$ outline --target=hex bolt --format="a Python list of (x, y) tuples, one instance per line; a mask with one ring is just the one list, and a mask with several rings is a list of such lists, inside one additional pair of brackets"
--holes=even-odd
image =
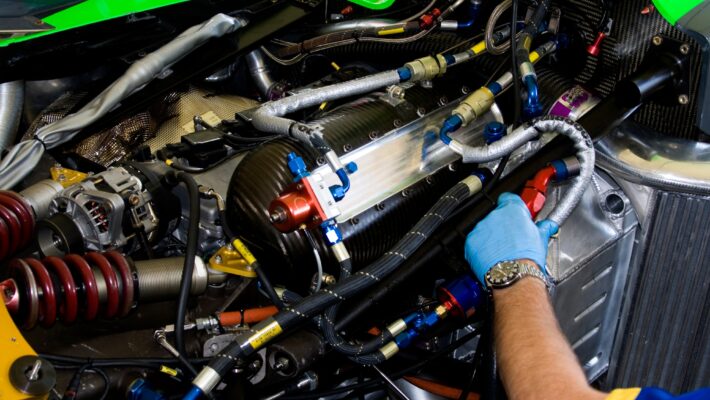
[(39, 379), (39, 375), (40, 369), (42, 366), (42, 361), (38, 359), (34, 362), (34, 363), (32, 367), (26, 374), (28, 380), (33, 382)]
[(422, 116), (426, 115), (426, 109), (423, 107), (419, 107), (416, 112), (419, 117), (424, 117)]
[(220, 255), (216, 255), (218, 256), (215, 256), (215, 263), (220, 264), (224, 261), (223, 260), (221, 256)]
[(369, 135), (370, 140), (376, 140), (378, 138), (379, 134), (377, 131), (371, 131)]
[(685, 43), (687, 44), (683, 44), (680, 46), (680, 50), (681, 54), (686, 55), (690, 52), (690, 48), (689, 44)]
[(688, 95), (683, 94), (678, 97), (678, 102), (682, 105), (686, 105), (689, 103), (689, 99)]
[(278, 357), (275, 362), (273, 369), (277, 371), (281, 371), (286, 369), (290, 366), (290, 361), (285, 357)]
[(343, 147), (343, 151), (346, 152), (346, 153), (351, 151), (352, 149), (352, 145), (348, 144), (345, 144)]
[(657, 35), (652, 38), (652, 43), (657, 46), (660, 46), (663, 42), (663, 38), (660, 36)]
[(397, 128), (398, 128), (402, 126), (402, 121), (398, 119), (395, 119), (393, 122), (394, 127)]

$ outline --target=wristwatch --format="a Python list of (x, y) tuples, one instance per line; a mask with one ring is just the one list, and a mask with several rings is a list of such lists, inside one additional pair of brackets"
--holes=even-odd
[(490, 289), (502, 289), (510, 286), (524, 277), (531, 276), (539, 279), (543, 281), (550, 292), (554, 286), (552, 280), (536, 266), (530, 262), (512, 261), (502, 261), (493, 266), (485, 275), (486, 286)]

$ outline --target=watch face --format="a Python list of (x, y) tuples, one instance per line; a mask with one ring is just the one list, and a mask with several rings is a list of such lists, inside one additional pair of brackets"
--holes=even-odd
[(518, 276), (519, 272), (519, 266), (515, 263), (502, 263), (492, 267), (486, 275), (486, 279), (490, 285), (495, 286), (509, 284)]

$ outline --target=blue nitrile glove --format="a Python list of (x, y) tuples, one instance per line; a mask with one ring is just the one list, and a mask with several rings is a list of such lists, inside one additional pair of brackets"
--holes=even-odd
[(467, 238), (465, 246), (465, 257), (478, 279), (483, 283), (485, 275), (498, 262), (525, 259), (529, 259), (533, 261), (544, 269), (546, 258), (549, 238), (558, 231), (558, 225), (548, 220), (539, 221), (537, 225), (532, 221), (530, 213), (525, 204), (519, 196), (509, 193), (502, 193), (498, 200), (498, 206), (481, 221), (476, 226)]

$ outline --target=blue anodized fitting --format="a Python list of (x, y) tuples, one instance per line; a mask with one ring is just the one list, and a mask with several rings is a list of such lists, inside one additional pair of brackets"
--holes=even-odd
[(294, 152), (290, 152), (287, 156), (287, 164), (290, 170), (294, 177), (294, 181), (297, 182), (301, 180), (301, 179), (310, 175), (310, 173), (302, 157), (301, 157)]
[(493, 143), (503, 138), (506, 134), (506, 127), (503, 123), (496, 121), (492, 121), (487, 124), (484, 129), (483, 135), (485, 140), (487, 144)]

